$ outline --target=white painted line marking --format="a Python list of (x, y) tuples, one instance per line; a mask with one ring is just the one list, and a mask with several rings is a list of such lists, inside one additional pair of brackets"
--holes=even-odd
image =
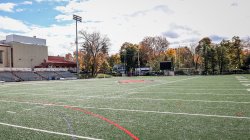
[(24, 109), (25, 111), (29, 111), (33, 109)]
[(45, 106), (36, 106), (36, 108), (45, 108)]
[(245, 86), (250, 86), (250, 84), (241, 84)]
[(241, 83), (246, 83), (250, 82), (249, 80), (245, 81), (238, 81)]
[[(229, 103), (244, 104), (250, 104), (250, 102), (245, 102), (229, 101), (225, 101), (221, 100), (219, 101), (203, 100), (193, 100), (177, 99), (161, 99), (145, 98), (132, 98), (116, 97), (95, 97), (93, 98), (106, 99), (118, 99), (133, 100), (144, 100), (159, 101), (177, 101), (192, 102), (205, 102), (220, 103)], [(84, 100), (82, 99), (75, 99), (78, 100)]]
[(241, 78), (245, 76), (243, 76), (234, 76), (237, 78)]
[(83, 139), (94, 140), (100, 140), (102, 139), (90, 138), (92, 137), (87, 137), (76, 135), (69, 134), (65, 133), (57, 132), (46, 130), (34, 128), (22, 126), (10, 124), (5, 123), (1, 122), (0, 121), (0, 125), (8, 126), (11, 127), (24, 129), (29, 130), (41, 132), (53, 134), (64, 136), (74, 137)]
[[(106, 108), (87, 107), (75, 106), (72, 105), (71, 107), (87, 108), (92, 109), (105, 110), (122, 111), (135, 112), (148, 113), (163, 114), (180, 115), (194, 116), (209, 117), (225, 118), (240, 119), (250, 119), (250, 117), (241, 117), (233, 116), (217, 115), (200, 114), (184, 113), (167, 112), (153, 111), (137, 110), (122, 109)], [(27, 104), (35, 104), (46, 105), (62, 107), (67, 106), (71, 106), (69, 105), (57, 105), (49, 104), (35, 103), (25, 102), (11, 101), (4, 101), (6, 102), (24, 103)], [(0, 100), (0, 101), (5, 102), (3, 101), (5, 100)]]
[[(20, 93), (12, 93), (10, 94), (2, 94), (5, 95), (23, 95), (27, 96), (25, 95), (32, 96), (43, 96), (58, 97), (87, 97), (85, 98), (90, 97), (96, 97), (103, 96), (106, 94), (98, 95), (87, 96), (79, 95), (68, 95), (66, 94), (62, 95), (64, 94), (59, 95), (55, 94), (37, 94), (23, 93), (18, 94)], [(109, 95), (108, 93), (107, 95)]]
[[(229, 88), (225, 89), (215, 89), (205, 88), (193, 89), (195, 88), (189, 89), (183, 89), (179, 88), (181, 89), (175, 88), (169, 88), (165, 87), (161, 87), (157, 89), (160, 90), (158, 89), (162, 90), (160, 89), (165, 90), (199, 90), (197, 91), (202, 90), (214, 91), (218, 90), (216, 91), (221, 91), (225, 90), (223, 91), (230, 90), (246, 90), (244, 89), (227, 89)], [(153, 90), (152, 92), (154, 92)]]
[[(243, 95), (250, 96), (250, 94), (223, 94), (209, 93), (185, 93), (175, 92), (171, 92), (165, 91), (167, 92), (130, 92), (127, 94), (168, 94), (183, 95), (208, 95), (223, 96), (241, 96)], [(250, 92), (250, 89), (249, 90)]]
[(243, 117), (231, 116), (221, 115), (217, 115), (201, 114), (197, 114), (187, 113), (183, 113), (167, 112), (153, 111), (137, 110), (121, 109), (107, 108), (103, 108), (87, 107), (81, 107), (84, 108), (96, 109), (101, 110), (106, 110), (121, 111), (134, 112), (149, 113), (163, 114), (178, 115), (194, 116), (206, 117), (210, 117), (225, 118), (240, 119), (250, 119), (250, 117)]
[(5, 111), (8, 113), (15, 114), (17, 112), (9, 111)]

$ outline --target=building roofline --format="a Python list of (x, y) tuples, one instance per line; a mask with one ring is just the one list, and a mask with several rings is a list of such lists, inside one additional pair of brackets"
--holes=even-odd
[(10, 45), (6, 44), (0, 44), (0, 46), (5, 47), (12, 47)]

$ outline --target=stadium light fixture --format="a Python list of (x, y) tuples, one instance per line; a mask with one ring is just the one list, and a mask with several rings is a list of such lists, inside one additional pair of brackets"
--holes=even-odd
[(78, 75), (79, 73), (79, 67), (78, 54), (78, 33), (77, 26), (77, 22), (82, 22), (82, 17), (75, 15), (73, 15), (73, 20), (77, 21), (76, 22), (76, 42), (75, 40), (76, 46), (76, 60), (77, 66), (76, 71)]

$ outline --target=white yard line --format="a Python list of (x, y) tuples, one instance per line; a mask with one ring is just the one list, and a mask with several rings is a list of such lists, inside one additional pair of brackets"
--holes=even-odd
[[(14, 103), (26, 104), (37, 105), (51, 106), (55, 104), (48, 104), (42, 103), (28, 102), (16, 101), (4, 100), (0, 100), (0, 102)], [(65, 106), (63, 105), (55, 105), (58, 106)]]
[(87, 107), (81, 107), (84, 108), (96, 109), (101, 110), (106, 110), (121, 111), (133, 112), (148, 113), (163, 114), (178, 115), (194, 116), (207, 117), (225, 118), (240, 119), (246, 119), (250, 120), (250, 117), (240, 117), (234, 116), (218, 115), (214, 115), (204, 114), (200, 114), (184, 113), (168, 112), (153, 111), (137, 110), (121, 109), (107, 108), (103, 108)]
[(247, 81), (238, 81), (241, 83), (246, 83), (250, 82), (249, 80), (245, 80)]
[[(169, 90), (173, 89), (174, 90), (208, 90), (212, 91), (210, 90), (214, 91), (219, 90), (217, 91), (225, 90), (223, 91), (230, 90), (246, 90), (244, 89), (227, 89), (229, 88), (225, 89), (227, 88), (223, 89), (218, 89), (204, 88), (200, 88), (194, 89), (196, 88), (188, 89), (182, 89), (174, 88), (160, 87), (162, 88), (158, 88), (158, 91), (160, 89), (165, 90), (169, 89)], [(153, 91), (152, 90), (152, 92), (153, 92)]]
[(74, 95), (70, 94), (72, 95), (68, 94), (64, 94), (66, 95), (61, 94), (60, 96), (60, 94), (56, 94), (44, 93), (45, 94), (41, 93), (36, 94), (24, 93), (9, 93), (1, 94), (0, 92), (0, 95), (21, 95), (36, 96), (47, 96), (54, 97), (52, 96), (57, 97), (87, 97), (85, 98), (90, 97), (97, 97), (105, 95), (106, 94), (98, 95), (87, 96), (81, 95)]
[[(208, 117), (226, 118), (239, 119), (249, 119), (250, 121), (250, 117), (240, 117), (234, 116), (218, 115), (201, 114), (184, 113), (168, 112), (154, 111), (138, 110), (123, 109), (107, 108), (88, 107), (77, 106), (70, 106), (72, 107), (86, 108), (91, 109), (104, 110), (121, 111), (133, 112), (146, 113), (164, 114), (177, 115), (195, 116)], [(24, 102), (12, 101), (0, 100), (0, 102), (11, 102), (25, 104), (31, 104), (51, 106), (55, 106), (62, 107), (69, 106), (71, 105), (63, 105), (47, 104), (38, 103)]]
[(250, 84), (241, 84), (245, 86), (250, 86)]
[(8, 113), (12, 114), (16, 114), (16, 112), (10, 111), (5, 111)]
[(57, 132), (46, 130), (34, 128), (22, 126), (11, 124), (0, 122), (0, 125), (12, 127), (17, 128), (29, 130), (40, 132), (52, 134), (64, 136), (74, 137), (83, 139), (94, 140), (102, 140), (100, 139), (99, 139), (88, 137), (76, 135), (69, 134), (65, 133)]
[(187, 93), (173, 92), (164, 91), (166, 92), (161, 91), (163, 92), (131, 92), (127, 94), (163, 94), (161, 93), (168, 94), (183, 95), (208, 95), (223, 96), (241, 96), (243, 95), (250, 96), (250, 94), (223, 94), (209, 93)]
[[(117, 99), (132, 100), (144, 100), (159, 101), (177, 101), (192, 102), (205, 102), (220, 103), (228, 103), (243, 104), (250, 104), (250, 102), (244, 102), (228, 101), (219, 100), (221, 101), (204, 100), (194, 100), (178, 99), (164, 99), (160, 98), (162, 99), (147, 98), (132, 98), (116, 97), (92, 97), (92, 98), (107, 99)], [(78, 100), (85, 100), (83, 99), (75, 99)]]

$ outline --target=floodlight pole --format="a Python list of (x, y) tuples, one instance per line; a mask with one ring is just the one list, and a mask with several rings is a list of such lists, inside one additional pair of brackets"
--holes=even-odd
[(79, 73), (79, 67), (78, 54), (78, 35), (77, 24), (78, 20), (80, 22), (82, 22), (82, 17), (75, 15), (73, 15), (73, 18), (76, 22), (76, 42), (75, 40), (76, 46), (76, 60), (77, 66), (76, 71), (78, 75)]

